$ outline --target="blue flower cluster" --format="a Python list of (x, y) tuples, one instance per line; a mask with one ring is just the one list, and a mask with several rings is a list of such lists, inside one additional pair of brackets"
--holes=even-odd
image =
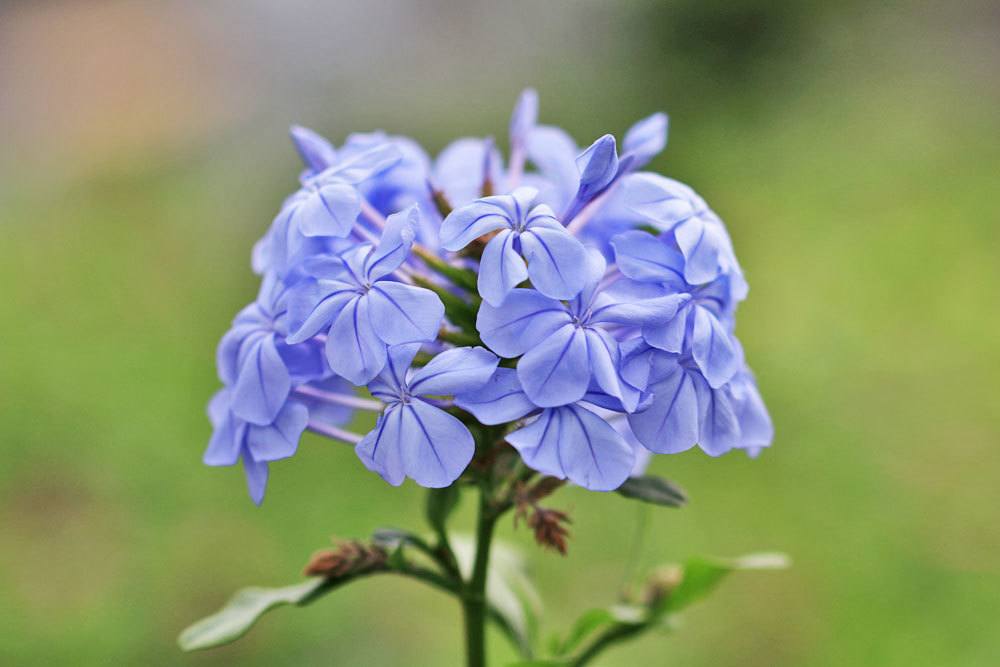
[[(425, 487), (445, 487), (461, 476), (479, 449), (509, 444), (532, 469), (595, 490), (613, 490), (644, 466), (650, 453), (676, 453), (697, 446), (714, 457), (736, 448), (755, 455), (772, 441), (773, 427), (734, 331), (736, 305), (747, 296), (747, 286), (723, 222), (692, 189), (674, 180), (640, 170), (667, 145), (667, 117), (658, 113), (633, 125), (619, 145), (607, 134), (582, 151), (563, 129), (537, 124), (537, 96), (530, 89), (521, 95), (510, 122), (510, 155), (505, 165), (491, 139), (459, 139), (433, 160), (410, 139), (378, 133), (351, 135), (339, 150), (313, 131), (295, 126), (290, 134), (304, 165), (298, 185), (253, 251), (253, 269), (263, 277), (259, 297), (238, 315), (218, 346), (218, 373), (224, 385), (208, 406), (214, 432), (203, 461), (210, 465), (244, 464), (252, 500), (262, 502), (270, 462), (293, 455), (305, 429), (354, 445), (362, 464), (396, 486), (408, 477)], [(363, 435), (343, 429), (358, 409), (379, 414), (373, 430)]]

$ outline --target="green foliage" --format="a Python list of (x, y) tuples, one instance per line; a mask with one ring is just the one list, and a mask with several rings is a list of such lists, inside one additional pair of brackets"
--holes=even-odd
[(308, 603), (318, 591), (324, 587), (325, 581), (319, 577), (298, 584), (279, 588), (246, 588), (237, 592), (220, 611), (195, 623), (182, 632), (178, 639), (178, 643), (183, 650), (190, 651), (211, 648), (232, 642), (245, 634), (262, 615), (274, 608), (286, 605), (300, 605)]
[(620, 487), (615, 491), (621, 496), (663, 506), (674, 507), (681, 507), (687, 504), (688, 499), (684, 491), (670, 481), (654, 475), (646, 475), (630, 478)]

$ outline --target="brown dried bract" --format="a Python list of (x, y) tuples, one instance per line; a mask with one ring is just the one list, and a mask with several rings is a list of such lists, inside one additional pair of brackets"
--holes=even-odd
[(387, 559), (387, 554), (383, 549), (355, 541), (348, 541), (340, 544), (334, 549), (321, 550), (313, 554), (304, 570), (305, 576), (321, 576), (329, 578), (337, 578), (352, 574), (371, 571), (384, 567)]

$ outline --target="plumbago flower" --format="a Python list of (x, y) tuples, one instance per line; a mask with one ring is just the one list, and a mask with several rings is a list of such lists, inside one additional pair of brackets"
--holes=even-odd
[[(217, 348), (218, 375), (223, 385), (208, 405), (213, 432), (203, 462), (215, 466), (243, 465), (251, 498), (261, 504), (272, 463), (295, 455), (304, 431), (351, 445), (362, 466), (396, 487), (408, 479), (431, 490), (427, 512), (438, 543), (400, 531), (320, 557), (306, 569), (328, 581), (378, 571), (393, 571), (433, 582), (461, 597), (465, 612), (470, 665), (484, 665), (482, 624), (496, 619), (529, 659), (532, 653), (524, 615), (494, 599), (486, 587), (490, 535), (499, 516), (511, 508), (525, 518), (541, 544), (566, 552), (567, 514), (539, 505), (563, 483), (676, 507), (685, 496), (667, 481), (643, 473), (652, 456), (699, 448), (713, 457), (737, 449), (755, 457), (772, 442), (774, 428), (734, 330), (736, 310), (748, 287), (722, 220), (691, 187), (643, 170), (667, 145), (667, 116), (655, 113), (630, 127), (620, 144), (608, 133), (581, 149), (564, 130), (538, 123), (538, 96), (529, 89), (519, 99), (509, 125), (510, 156), (506, 162), (492, 139), (460, 138), (433, 159), (413, 139), (377, 132), (350, 135), (340, 148), (306, 127), (293, 127), (290, 134), (303, 163), (298, 183), (253, 251), (252, 265), (263, 281), (257, 298), (238, 314)], [(228, 641), (246, 629), (233, 619), (249, 613), (249, 621), (277, 602), (304, 602), (321, 588), (297, 589), (228, 611), (218, 623), (209, 618), (183, 643), (191, 649)], [(476, 488), (481, 494), (475, 563), (450, 542), (445, 523), (460, 488)], [(647, 599), (635, 627), (653, 627), (662, 607)], [(408, 561), (404, 546), (434, 563), (436, 570)], [(619, 639), (597, 637), (585, 657)], [(554, 656), (552, 664), (584, 664), (569, 654)]]

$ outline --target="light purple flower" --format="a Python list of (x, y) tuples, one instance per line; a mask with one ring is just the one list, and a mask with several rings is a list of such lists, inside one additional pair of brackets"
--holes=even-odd
[(486, 245), (480, 262), (478, 282), (479, 293), (487, 303), (499, 306), (515, 286), (529, 278), (536, 289), (545, 295), (560, 299), (571, 298), (580, 292), (586, 279), (585, 266), (586, 252), (580, 242), (571, 236), (546, 205), (531, 206), (538, 192), (534, 188), (522, 187), (510, 194), (483, 198), (452, 212), (442, 223), (440, 237), (442, 248), (457, 252), (481, 236), (499, 231)]
[(670, 320), (688, 297), (674, 294), (631, 300), (621, 284), (605, 288), (600, 284), (605, 272), (605, 262), (598, 252), (590, 252), (586, 266), (587, 282), (581, 293), (568, 302), (557, 301), (531, 289), (514, 289), (500, 308), (484, 303), (479, 310), (477, 326), (483, 341), (496, 353), (505, 357), (524, 356), (518, 361), (517, 372), (527, 394), (535, 404), (546, 408), (577, 402), (586, 393), (592, 380), (606, 393), (622, 401), (628, 411), (636, 408), (640, 392), (621, 377), (619, 366), (621, 356), (616, 332), (661, 324)]
[(483, 348), (453, 348), (438, 354), (425, 366), (411, 372), (409, 368), (420, 344), (392, 347), (385, 369), (369, 387), (372, 395), (387, 404), (374, 428), (356, 447), (356, 452), (366, 467), (376, 472), (392, 485), (400, 485), (407, 476), (422, 486), (434, 488), (450, 485), (464, 470), (474, 454), (475, 444), (472, 435), (462, 422), (435, 405), (428, 396), (446, 395), (475, 390), (488, 381), (498, 364), (498, 358)]
[(439, 297), (429, 290), (394, 280), (392, 276), (404, 262), (410, 250), (419, 213), (414, 206), (390, 217), (378, 246), (362, 245), (334, 260), (336, 272), (295, 284), (287, 299), (291, 332), (287, 339), (290, 344), (300, 343), (327, 329), (326, 356), (331, 369), (357, 385), (367, 384), (385, 367), (388, 346), (434, 339), (442, 322), (444, 307)]

